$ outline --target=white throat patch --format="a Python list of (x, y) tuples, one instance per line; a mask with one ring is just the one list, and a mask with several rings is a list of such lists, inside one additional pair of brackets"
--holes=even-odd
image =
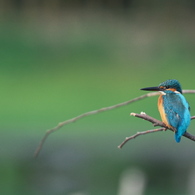
[[(167, 94), (163, 91), (159, 91), (162, 95), (166, 95)], [(173, 93), (180, 94), (180, 92), (178, 91), (173, 91), (175, 92)]]
[(163, 95), (166, 95), (166, 93), (162, 91), (158, 91)]

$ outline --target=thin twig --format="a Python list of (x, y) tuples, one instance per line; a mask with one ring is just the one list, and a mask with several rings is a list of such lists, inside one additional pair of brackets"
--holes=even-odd
[(160, 131), (164, 131), (166, 129), (164, 128), (157, 128), (159, 129), (145, 130), (147, 131), (138, 132), (135, 134), (129, 137), (126, 137), (124, 141), (118, 146), (118, 148), (122, 148), (126, 143), (127, 142), (130, 140), (135, 138), (141, 135), (146, 135), (144, 134), (152, 133)]
[[(159, 92), (151, 92), (153, 93), (148, 93), (138, 97), (125, 102), (120, 103), (112, 106), (106, 107), (96, 110), (84, 113), (78, 116), (73, 118), (59, 123), (58, 125), (51, 129), (47, 130), (44, 136), (40, 142), (34, 154), (34, 155), (36, 158), (39, 154), (42, 148), (44, 143), (49, 135), (54, 132), (58, 130), (65, 125), (72, 123), (82, 118), (87, 116), (96, 114), (102, 112), (114, 109), (120, 107), (124, 106), (137, 101), (145, 98), (155, 96), (159, 94)], [(195, 93), (195, 90), (183, 90), (183, 93)]]
[(150, 116), (145, 114), (146, 113), (141, 112), (140, 114), (134, 113), (130, 113), (131, 116), (135, 116), (136, 117), (141, 118), (150, 122), (153, 123), (154, 126), (159, 126), (167, 128), (166, 127), (166, 126), (163, 122), (156, 119)]
[[(159, 94), (159, 92), (152, 92), (133, 99), (128, 101), (111, 106), (102, 108), (97, 110), (91, 111), (80, 115), (71, 119), (67, 120), (63, 122), (61, 122), (55, 127), (51, 129), (47, 130), (45, 134), (37, 148), (34, 154), (35, 157), (37, 157), (41, 150), (45, 141), (50, 134), (56, 131), (61, 128), (61, 127), (70, 123), (72, 123), (84, 117), (95, 114), (106, 111), (110, 110), (127, 105), (136, 101), (143, 99), (147, 97), (155, 96)], [(194, 92), (195, 94), (195, 91)]]
[[(162, 128), (150, 130), (139, 132), (138, 132), (135, 134), (129, 137), (126, 137), (124, 141), (118, 146), (118, 148), (122, 148), (128, 141), (133, 139), (140, 135), (142, 135), (155, 132), (166, 130), (169, 129), (167, 130), (175, 131), (172, 129), (167, 127), (163, 122), (156, 119), (148, 115), (147, 115), (144, 113), (139, 114), (135, 113), (131, 113), (130, 115), (140, 118), (141, 118), (152, 123), (155, 126), (161, 126)], [(187, 132), (185, 132), (185, 134), (183, 136), (193, 141), (195, 141), (195, 136), (194, 136)], [(195, 116), (193, 116), (192, 115), (191, 120), (195, 119)]]

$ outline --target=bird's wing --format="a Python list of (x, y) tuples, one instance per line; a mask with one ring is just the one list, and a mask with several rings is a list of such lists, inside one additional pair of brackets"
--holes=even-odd
[(189, 106), (188, 104), (184, 97), (180, 94), (167, 94), (163, 102), (165, 111), (167, 118), (168, 121), (170, 125), (177, 129), (185, 119), (185, 118), (189, 116), (185, 116), (186, 112), (186, 109), (187, 111)]

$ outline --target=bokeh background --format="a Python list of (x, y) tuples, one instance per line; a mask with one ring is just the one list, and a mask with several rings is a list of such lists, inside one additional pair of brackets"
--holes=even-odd
[[(143, 87), (155, 86), (167, 79), (177, 79), (181, 82), (183, 89), (195, 89), (194, 81), (195, 65), (195, 6), (194, 1), (188, 0), (171, 1), (165, 0), (150, 1), (138, 0), (103, 0), (99, 1), (91, 0), (8, 0), (0, 0), (0, 125), (1, 129), (0, 144), (0, 194), (13, 195), (29, 194), (66, 195), (195, 195), (195, 144), (184, 137), (178, 145), (174, 140), (173, 132), (161, 132), (143, 136), (129, 142), (120, 151), (117, 147), (125, 138), (137, 132), (154, 128), (151, 124), (145, 121), (129, 116), (129, 113), (143, 111), (154, 117), (159, 118), (159, 114), (157, 110), (157, 97), (148, 98), (123, 107), (84, 118), (74, 123), (67, 125), (49, 136), (38, 158), (34, 159), (33, 154), (46, 130), (55, 126), (60, 122), (89, 111), (123, 102), (141, 95), (146, 92), (138, 90)], [(195, 116), (195, 95), (191, 94), (185, 95), (191, 106), (191, 113)], [(193, 134), (195, 126), (193, 121), (188, 131)]]

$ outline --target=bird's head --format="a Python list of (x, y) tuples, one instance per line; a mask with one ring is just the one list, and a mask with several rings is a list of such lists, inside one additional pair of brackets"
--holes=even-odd
[(159, 86), (155, 87), (151, 87), (143, 88), (140, 90), (153, 91), (161, 91), (165, 93), (167, 92), (171, 92), (172, 91), (176, 93), (178, 92), (182, 94), (182, 91), (181, 86), (179, 82), (180, 81), (178, 81), (174, 79), (169, 79), (171, 80), (167, 80), (159, 84)]

